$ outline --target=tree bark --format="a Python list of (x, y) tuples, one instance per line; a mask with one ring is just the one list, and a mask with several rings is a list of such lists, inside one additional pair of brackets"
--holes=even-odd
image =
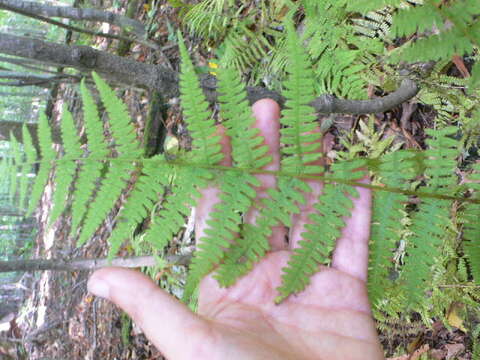
[[(90, 271), (104, 267), (113, 266), (129, 268), (156, 266), (156, 259), (152, 256), (137, 256), (139, 257), (116, 258), (111, 260), (107, 259), (74, 259), (70, 260), (58, 259), (46, 259), (24, 260), (0, 261), (0, 272), (19, 272), (42, 271), (48, 270), (55, 271), (78, 271), (83, 270)], [(190, 261), (192, 255), (172, 255), (167, 257), (167, 262), (176, 265), (187, 265)]]
[(156, 90), (160, 91), (167, 97), (173, 97), (178, 96), (178, 78), (175, 72), (162, 66), (146, 64), (93, 49), (86, 46), (71, 46), (42, 41), (8, 34), (0, 33), (0, 52), (5, 54), (43, 61), (61, 66), (74, 68), (86, 74), (96, 71), (109, 82)]
[[(178, 79), (178, 74), (174, 71), (163, 66), (146, 64), (93, 49), (86, 46), (69, 46), (0, 33), (0, 52), (12, 55), (49, 62), (54, 62), (60, 66), (75, 68), (84, 73), (95, 71), (104, 77), (107, 81), (119, 84), (131, 85), (158, 91), (167, 99), (179, 96)], [(332, 113), (366, 114), (383, 112), (401, 104), (414, 96), (418, 93), (419, 88), (414, 81), (405, 78), (398, 89), (394, 92), (384, 97), (371, 100), (348, 100), (338, 99), (331, 95), (323, 95), (311, 102), (312, 107), (319, 113), (325, 114)], [(283, 106), (285, 100), (282, 95), (261, 87), (247, 87), (248, 100), (252, 103), (263, 98), (270, 98), (275, 100)], [(216, 78), (211, 75), (203, 75), (201, 79), (201, 85), (207, 98), (211, 102), (215, 102), (218, 95), (216, 91)]]
[(145, 36), (145, 29), (142, 23), (134, 19), (110, 12), (103, 11), (91, 8), (84, 9), (66, 6), (53, 6), (30, 1), (16, 0), (0, 0), (0, 8), (15, 11), (15, 10), (43, 16), (50, 17), (68, 18), (74, 20), (83, 20), (109, 23), (117, 26), (123, 29), (130, 29), (137, 37), (142, 38)]

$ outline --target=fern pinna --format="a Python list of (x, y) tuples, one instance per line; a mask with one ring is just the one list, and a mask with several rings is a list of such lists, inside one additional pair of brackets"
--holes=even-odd
[[(306, 287), (311, 276), (330, 261), (330, 255), (352, 209), (357, 186), (367, 186), (363, 182), (367, 176), (373, 177), (374, 198), (370, 261), (369, 290), (374, 303), (379, 304), (391, 281), (393, 252), (400, 242), (407, 243), (405, 263), (401, 263), (396, 284), (405, 287), (410, 305), (415, 305), (428, 289), (431, 269), (441, 251), (441, 241), (447, 228), (453, 199), (465, 188), (456, 186), (458, 180), (454, 172), (460, 147), (455, 126), (432, 130), (424, 152), (398, 151), (375, 158), (335, 162), (327, 166), (322, 162), (320, 150), (322, 134), (318, 131), (314, 110), (309, 104), (316, 96), (309, 54), (296, 44), (300, 41), (292, 26), (287, 24), (288, 65), (289, 79), (284, 83), (286, 101), (281, 122), (281, 169), (267, 173), (276, 177), (277, 187), (255, 202), (260, 181), (255, 175), (262, 172), (271, 160), (263, 140), (256, 130), (244, 87), (237, 72), (226, 67), (217, 71), (220, 109), (218, 119), (224, 129), (219, 131), (214, 112), (210, 111), (184, 44), (180, 43), (182, 61), (180, 87), (185, 122), (192, 137), (192, 150), (171, 156), (160, 155), (144, 158), (133, 126), (124, 105), (101, 78), (92, 75), (108, 115), (108, 122), (103, 124), (92, 96), (83, 82), (81, 87), (84, 109), (84, 125), (88, 143), (82, 146), (76, 124), (65, 108), (62, 123), (63, 146), (60, 153), (53, 151), (50, 125), (43, 114), (38, 127), (41, 155), (39, 161), (26, 128), (24, 137), (25, 161), (18, 144), (13, 144), (14, 156), (7, 161), (17, 190), (17, 172), (27, 173), (35, 161), (41, 164), (33, 185), (29, 210), (34, 210), (53, 168), (55, 185), (50, 223), (58, 219), (64, 209), (71, 205), (72, 221), (71, 236), (76, 237), (79, 245), (89, 241), (104, 219), (116, 206), (120, 207), (110, 239), (110, 256), (115, 256), (124, 241), (129, 239), (136, 226), (146, 218), (150, 218), (143, 240), (155, 251), (162, 251), (179, 231), (201, 195), (201, 189), (214, 186), (220, 190), (219, 198), (191, 263), (184, 298), (190, 299), (202, 277), (211, 272), (222, 286), (229, 286), (248, 271), (270, 250), (268, 240), (272, 227), (280, 223), (290, 226), (293, 215), (297, 214), (316, 184), (323, 180), (322, 192), (311, 203), (313, 209), (301, 240), (283, 271), (282, 283), (278, 289), (278, 302)], [(476, 164), (465, 206), (464, 242), (463, 250), (470, 263), (473, 277), (479, 282), (478, 201), (478, 175), (480, 168)], [(231, 159), (224, 159), (220, 135), (222, 131), (231, 139)], [(255, 223), (246, 223), (245, 218), (253, 205), (258, 213)], [(414, 206), (408, 205), (416, 186), (422, 194)], [(405, 236), (402, 218), (410, 218), (409, 236)]]

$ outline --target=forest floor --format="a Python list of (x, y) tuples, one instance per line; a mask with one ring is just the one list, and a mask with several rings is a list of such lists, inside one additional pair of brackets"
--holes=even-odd
[[(11, 353), (12, 358), (37, 360), (46, 359), (164, 359), (161, 355), (147, 340), (140, 329), (133, 324), (123, 313), (109, 303), (87, 293), (86, 284), (90, 274), (86, 272), (59, 272), (45, 271), (35, 278), (34, 286), (17, 319), (21, 332), (20, 336), (22, 349)], [(433, 326), (428, 327), (413, 315), (410, 322), (392, 321), (389, 327), (381, 332), (382, 342), (390, 359), (405, 360), (428, 359), (446, 359), (471, 360), (469, 337), (461, 329), (453, 327), (447, 328), (440, 319), (432, 319)], [(66, 214), (47, 230), (46, 225), (51, 204), (50, 197), (54, 185), (51, 178), (37, 214), (38, 226), (38, 235), (34, 250), (34, 258), (97, 258), (106, 256), (108, 249), (107, 239), (115, 219), (116, 211), (111, 212), (110, 217), (96, 233), (94, 238), (83, 247), (77, 248), (68, 236), (71, 218)], [(385, 136), (394, 135), (413, 148), (424, 145), (424, 129), (432, 124), (429, 109), (407, 103), (402, 109), (398, 109), (376, 116), (379, 123), (388, 118), (390, 126), (384, 129)], [(157, 39), (165, 50), (163, 54), (173, 64), (178, 64), (178, 51), (169, 40), (169, 30), (164, 19), (168, 18), (171, 25), (175, 28), (179, 27), (178, 11), (169, 6), (167, 1), (157, 4), (158, 10), (155, 21), (160, 25), (157, 30)], [(138, 130), (141, 135), (149, 106), (148, 94), (134, 90), (125, 90), (123, 96), (132, 116), (138, 124)], [(78, 94), (71, 86), (62, 86), (56, 101), (53, 114), (53, 122), (58, 121), (63, 102), (67, 100), (70, 110), (77, 116), (81, 116)], [(330, 149), (339, 147), (339, 136), (358, 126), (358, 117), (344, 116), (330, 135)], [(133, 45), (128, 56), (148, 63), (161, 63), (161, 56), (142, 46)], [(115, 44), (108, 40), (97, 38), (94, 45), (101, 49), (114, 52)], [(147, 9), (140, 0), (136, 18), (145, 21)], [(405, 116), (410, 109), (408, 130), (392, 124), (405, 124)], [(97, 0), (92, 3), (98, 7), (109, 8), (108, 1)], [(173, 111), (166, 121), (170, 123), (178, 121), (178, 116)], [(127, 6), (128, 0), (121, 0), (122, 6)]]

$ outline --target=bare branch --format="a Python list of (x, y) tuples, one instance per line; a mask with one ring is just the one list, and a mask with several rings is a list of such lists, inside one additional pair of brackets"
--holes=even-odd
[[(110, 259), (105, 258), (99, 259), (74, 259), (70, 260), (58, 259), (44, 259), (24, 260), (0, 261), (0, 272), (33, 271), (43, 271), (47, 270), (58, 271), (76, 271), (85, 270), (89, 271), (110, 266), (114, 266), (127, 268), (148, 267), (157, 265), (154, 256), (140, 256), (136, 257), (130, 257)], [(174, 265), (186, 265), (190, 263), (191, 258), (191, 254), (186, 255), (170, 255), (166, 257), (167, 263)]]

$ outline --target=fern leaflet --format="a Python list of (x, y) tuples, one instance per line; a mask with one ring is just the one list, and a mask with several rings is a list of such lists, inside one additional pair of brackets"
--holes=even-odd
[[(51, 170), (53, 166), (52, 160), (55, 160), (56, 154), (52, 147), (53, 142), (51, 136), (50, 128), (45, 114), (41, 112), (39, 119), (38, 128), (38, 136), (42, 162), (40, 162), (40, 168), (36, 176), (31, 195), (28, 209), (27, 216), (31, 215), (35, 209), (42, 195)], [(27, 152), (31, 152), (34, 150), (28, 149)]]
[[(411, 230), (413, 234), (409, 241), (408, 257), (402, 274), (406, 284), (410, 304), (417, 304), (424, 295), (424, 290), (427, 288), (432, 275), (430, 269), (441, 253), (441, 245), (449, 220), (452, 202), (448, 200), (425, 198), (419, 206), (417, 212), (413, 214)], [(457, 180), (454, 171), (458, 154), (458, 142), (449, 137), (455, 134), (458, 130), (454, 127), (449, 127), (439, 130), (426, 130), (433, 138), (427, 141), (430, 147), (425, 152), (425, 162), (426, 168), (425, 173), (429, 179), (429, 185), (432, 190), (437, 193), (451, 192)]]
[[(464, 215), (466, 218), (466, 223), (464, 226), (464, 237), (465, 241), (464, 246), (464, 250), (469, 262), (474, 281), (478, 284), (480, 284), (480, 210), (480, 204), (466, 204), (464, 211)], [(473, 166), (474, 174), (470, 177), (473, 183), (469, 184), (475, 191), (475, 197), (480, 199), (480, 163)]]
[[(408, 200), (406, 195), (397, 193), (380, 191), (374, 193), (370, 241), (368, 283), (369, 298), (372, 304), (376, 305), (378, 301), (382, 299), (389, 282), (389, 278), (393, 259), (393, 251), (397, 245), (401, 238), (401, 231), (404, 225), (398, 220), (403, 217), (402, 213)], [(413, 155), (412, 153), (397, 151), (386, 155), (382, 158), (382, 162), (377, 170), (377, 174), (383, 184), (390, 187), (403, 188), (407, 188), (409, 179), (410, 180), (416, 175), (412, 170), (412, 164), (410, 161)]]
[(65, 154), (62, 159), (62, 161), (58, 161), (56, 165), (55, 184), (55, 189), (53, 197), (53, 207), (51, 211), (49, 223), (53, 224), (58, 217), (60, 216), (64, 209), (69, 189), (73, 180), (77, 166), (76, 161), (82, 154), (82, 151), (80, 147), (80, 139), (77, 133), (75, 125), (71, 114), (65, 106), (61, 123), (62, 137)]
[(109, 123), (115, 144), (115, 149), (118, 154), (117, 158), (111, 160), (106, 174), (93, 202), (88, 211), (78, 240), (78, 244), (82, 244), (89, 239), (115, 204), (136, 166), (130, 159), (140, 158), (141, 152), (134, 128), (131, 123), (125, 104), (116, 97), (112, 89), (101, 79), (93, 72), (93, 77), (110, 119)]
[(102, 123), (99, 117), (97, 107), (83, 80), (80, 87), (83, 104), (84, 120), (84, 124), (88, 141), (88, 148), (89, 154), (87, 158), (93, 159), (80, 162), (80, 169), (73, 196), (71, 235), (75, 234), (79, 226), (87, 211), (87, 205), (92, 195), (96, 185), (96, 181), (100, 178), (101, 170), (104, 166), (103, 162), (111, 150), (106, 147), (107, 142), (105, 138)]

